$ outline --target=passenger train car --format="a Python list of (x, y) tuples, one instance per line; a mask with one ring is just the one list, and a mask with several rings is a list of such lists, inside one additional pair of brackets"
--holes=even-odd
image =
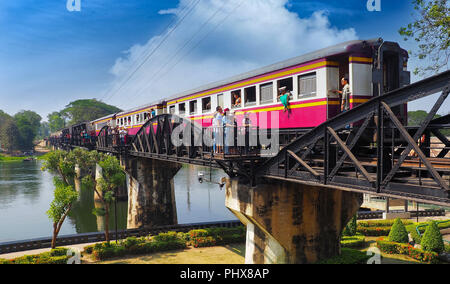
[[(410, 76), (407, 70), (408, 53), (395, 42), (386, 42), (381, 39), (359, 40), (347, 42), (294, 58), (173, 96), (169, 98), (137, 108), (101, 118), (91, 122), (97, 134), (106, 126), (125, 128), (132, 137), (151, 117), (151, 110), (155, 110), (156, 114), (171, 113), (191, 120), (203, 127), (211, 126), (216, 107), (229, 108), (235, 115), (238, 125), (241, 125), (244, 114), (248, 113), (254, 126), (271, 127), (271, 115), (279, 117), (278, 128), (283, 129), (302, 129), (315, 127), (340, 113), (341, 97), (332, 90), (341, 90), (340, 81), (341, 77), (348, 77), (351, 91), (350, 104), (352, 108), (369, 100), (373, 97), (398, 88), (410, 84)], [(291, 92), (289, 111), (285, 111), (278, 97), (280, 87), (285, 87)], [(407, 105), (394, 109), (398, 116), (403, 122), (407, 123)], [(264, 117), (268, 123), (260, 124)], [(239, 97), (242, 103), (236, 105)]]

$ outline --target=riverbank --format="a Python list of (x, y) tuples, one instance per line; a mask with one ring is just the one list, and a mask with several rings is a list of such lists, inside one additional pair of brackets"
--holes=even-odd
[(33, 159), (35, 157), (31, 156), (17, 157), (1, 155), (0, 153), (0, 162), (22, 162), (29, 159)]

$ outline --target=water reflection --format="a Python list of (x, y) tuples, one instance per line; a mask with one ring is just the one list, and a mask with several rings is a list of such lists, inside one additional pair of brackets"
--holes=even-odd
[[(52, 225), (46, 214), (53, 197), (53, 191), (52, 174), (40, 171), (41, 165), (40, 161), (27, 162), (0, 163), (0, 242), (50, 236), (52, 232)], [(206, 180), (210, 180), (210, 170), (206, 168), (190, 166), (183, 166), (174, 179), (176, 204), (177, 208), (178, 224), (230, 220), (236, 220), (235, 216), (225, 207), (225, 194), (217, 184), (205, 183), (201, 184), (197, 181), (198, 171), (204, 171)], [(61, 229), (60, 235), (80, 233), (101, 231), (102, 225), (92, 213), (94, 206), (94, 191), (82, 187), (79, 198)], [(117, 229), (126, 229), (127, 221), (128, 201), (117, 201)], [(114, 203), (111, 207), (110, 224), (111, 237), (114, 237), (115, 221)], [(211, 180), (217, 182), (225, 175), (223, 171), (212, 169), (211, 174)]]

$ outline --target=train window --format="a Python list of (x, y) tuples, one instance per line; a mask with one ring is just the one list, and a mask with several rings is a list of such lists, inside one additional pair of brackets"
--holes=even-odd
[(175, 114), (175, 106), (170, 106), (169, 109), (169, 113), (171, 114)]
[(195, 101), (191, 101), (189, 104), (190, 112), (190, 114), (196, 114), (197, 112), (197, 100), (193, 100)]
[(180, 115), (184, 115), (186, 111), (186, 104), (184, 103), (180, 103), (179, 106), (179, 113)]
[(224, 105), (224, 98), (223, 94), (219, 94), (218, 96), (217, 94), (217, 106), (223, 107)]
[(206, 97), (208, 98), (203, 98), (202, 101), (202, 111), (203, 113), (210, 112), (211, 110), (211, 97)]
[(123, 125), (124, 123), (124, 121), (122, 117), (120, 120), (120, 124)]
[(260, 86), (260, 100), (261, 104), (273, 103), (273, 83), (267, 83), (269, 84), (264, 84)]
[(132, 119), (130, 115), (128, 118), (128, 124), (131, 125), (132, 123)]
[(140, 117), (138, 113), (136, 116), (136, 123), (137, 125), (140, 121)]
[(293, 97), (292, 93), (293, 89), (293, 78), (291, 77), (292, 78), (288, 78), (280, 80), (277, 82), (278, 94), (279, 96), (280, 94), (280, 88), (286, 87), (286, 91), (287, 91), (291, 93), (290, 98), (292, 101)]
[(238, 108), (242, 106), (241, 90), (231, 91), (231, 102), (232, 108)]
[(298, 77), (299, 85), (299, 97), (311, 97), (316, 96), (317, 92), (317, 90), (316, 73), (306, 75), (302, 75)]
[(244, 90), (244, 94), (245, 106), (251, 106), (256, 105), (256, 87), (254, 86), (252, 87), (247, 88)]

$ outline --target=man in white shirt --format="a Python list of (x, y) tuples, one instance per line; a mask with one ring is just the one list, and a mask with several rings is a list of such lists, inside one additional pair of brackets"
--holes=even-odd
[(346, 77), (345, 77), (341, 79), (341, 84), (343, 87), (342, 91), (336, 90), (332, 91), (335, 93), (338, 93), (342, 95), (341, 112), (344, 112), (350, 110), (350, 99), (351, 91), (348, 78)]

